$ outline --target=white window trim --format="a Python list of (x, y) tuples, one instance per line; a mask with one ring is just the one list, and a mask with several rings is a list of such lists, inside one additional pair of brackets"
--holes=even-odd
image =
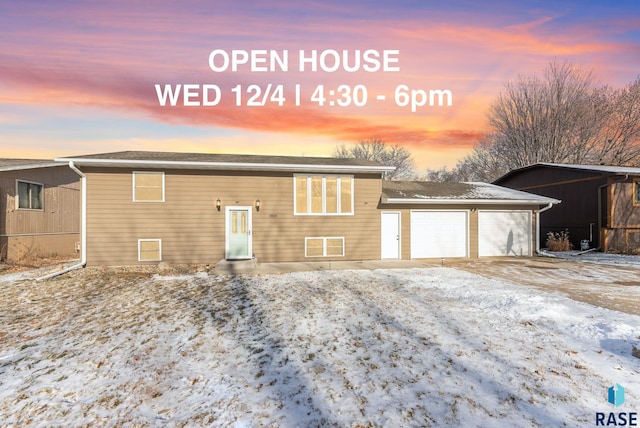
[[(162, 261), (162, 239), (138, 239), (138, 261), (143, 262), (147, 262)], [(159, 244), (159, 258), (157, 259), (141, 259), (141, 243), (144, 242), (158, 242)]]
[[(144, 203), (150, 203), (165, 202), (165, 171), (132, 171), (132, 198), (133, 202)], [(136, 174), (161, 174), (162, 180), (162, 200), (136, 200)]]
[[(293, 181), (293, 194), (294, 216), (353, 216), (355, 212), (354, 194), (355, 180), (353, 175), (335, 174), (294, 174)], [(350, 178), (351, 190), (350, 194), (351, 200), (351, 211), (346, 213), (341, 213), (341, 196), (342, 180), (337, 180), (337, 213), (326, 213), (326, 178)], [(322, 213), (311, 213), (311, 207), (312, 202), (311, 197), (311, 181), (312, 177), (318, 177), (322, 178)], [(306, 177), (307, 181), (307, 212), (297, 212), (297, 177)]]
[[(35, 182), (27, 180), (16, 179), (15, 190), (15, 202), (16, 210), (33, 211), (44, 211), (44, 191), (45, 187), (43, 183)], [(19, 183), (25, 183), (42, 186), (41, 195), (41, 202), (42, 208), (21, 208), (19, 198)]]
[[(305, 237), (305, 258), (331, 257), (344, 257), (346, 253), (345, 242), (345, 237)], [(323, 253), (321, 256), (307, 255), (307, 243), (309, 239), (314, 240), (322, 239), (323, 244), (322, 249), (323, 247)], [(338, 239), (342, 240), (342, 255), (339, 256), (335, 255), (327, 255), (327, 241), (330, 239)]]

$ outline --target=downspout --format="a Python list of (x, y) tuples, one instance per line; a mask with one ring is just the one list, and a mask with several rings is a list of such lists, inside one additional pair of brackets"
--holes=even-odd
[(544, 212), (548, 210), (553, 207), (553, 203), (551, 202), (546, 206), (536, 211), (536, 230), (537, 228), (536, 235), (536, 254), (543, 256), (552, 257), (556, 257), (540, 250), (540, 213)]
[(80, 176), (81, 186), (81, 250), (81, 258), (80, 262), (62, 270), (48, 274), (42, 277), (36, 279), (36, 281), (40, 281), (52, 278), (83, 267), (86, 265), (87, 253), (86, 247), (87, 239), (86, 228), (87, 230), (87, 192), (86, 175), (74, 165), (73, 161), (69, 161), (68, 165), (70, 169)]

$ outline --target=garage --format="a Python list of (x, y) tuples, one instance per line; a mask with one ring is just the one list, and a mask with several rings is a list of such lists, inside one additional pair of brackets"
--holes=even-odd
[(411, 258), (431, 258), (468, 257), (468, 211), (458, 210), (440, 210), (436, 211), (411, 211)]
[[(562, 201), (555, 199), (485, 183), (422, 182), (418, 181), (388, 181), (383, 181), (381, 205), (385, 210), (399, 212), (403, 221), (400, 230), (400, 258), (420, 259), (497, 257), (512, 256), (532, 256), (539, 247), (539, 231), (533, 229), (535, 218)], [(382, 240), (382, 246), (393, 245), (393, 250), (398, 245), (389, 232), (389, 240)], [(409, 238), (403, 240), (402, 233)]]
[(478, 256), (482, 257), (493, 256), (531, 256), (532, 228), (532, 218), (531, 211), (520, 210), (500, 211), (482, 210), (478, 212)]

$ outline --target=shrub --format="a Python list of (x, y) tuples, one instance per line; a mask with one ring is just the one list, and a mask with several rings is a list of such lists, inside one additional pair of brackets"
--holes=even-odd
[(567, 251), (571, 250), (573, 246), (569, 240), (569, 234), (568, 230), (567, 230), (556, 233), (550, 232), (547, 233), (546, 247), (551, 251)]

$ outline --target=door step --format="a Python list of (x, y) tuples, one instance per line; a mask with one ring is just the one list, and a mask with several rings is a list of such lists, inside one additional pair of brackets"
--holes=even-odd
[(227, 274), (246, 273), (250, 273), (254, 270), (257, 265), (257, 258), (253, 258), (248, 260), (227, 260), (223, 259), (216, 263), (215, 268), (215, 272), (218, 274)]

